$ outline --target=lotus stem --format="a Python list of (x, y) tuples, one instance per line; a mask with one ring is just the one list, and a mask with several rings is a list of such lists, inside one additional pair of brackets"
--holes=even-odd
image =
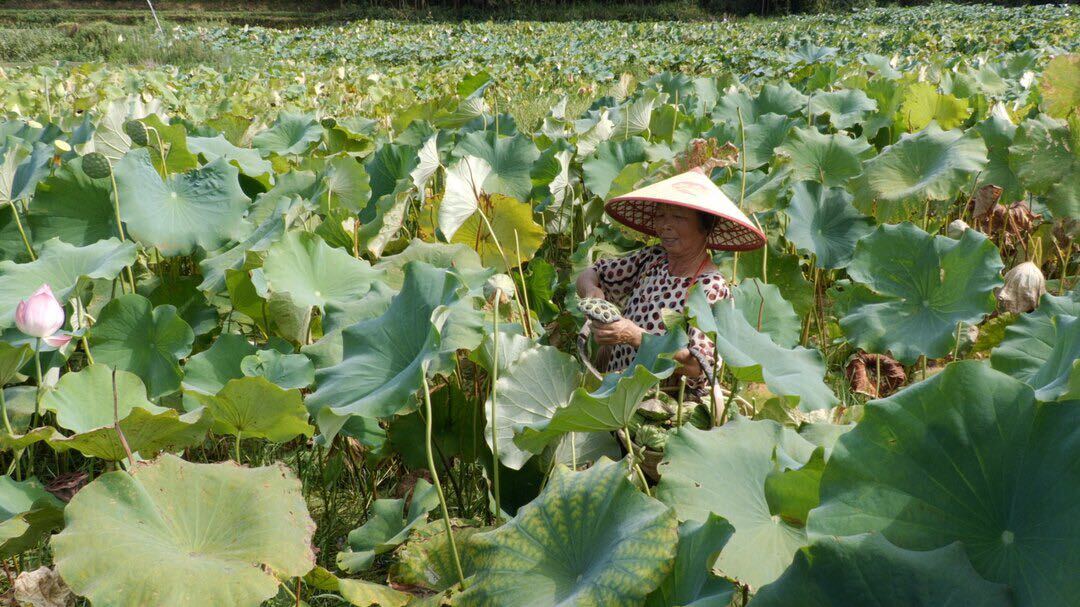
[[(111, 161), (106, 157), (109, 163), (110, 167), (109, 175), (112, 187), (114, 207), (114, 211), (117, 223), (118, 233), (121, 241), (127, 241), (124, 233), (120, 210), (120, 206), (119, 193)], [(135, 283), (130, 266), (125, 266), (125, 270), (130, 284), (131, 293), (135, 293)], [(121, 278), (121, 284), (123, 287), (123, 281)]]
[(495, 296), (495, 304), (493, 308), (493, 357), (491, 387), (491, 415), (493, 466), (493, 487), (496, 510), (494, 520), (498, 521), (502, 515), (501, 505), (500, 466), (497, 431), (497, 385), (499, 361), (499, 316), (498, 307), (502, 294), (501, 289), (496, 289)]
[(9, 435), (14, 435), (14, 431), (11, 425), (8, 414), (6, 400), (2, 387), (0, 387), (0, 412), (2, 412), (3, 422), (6, 430)]
[(237, 464), (241, 464), (241, 431), (238, 430), (236, 437), (234, 448), (234, 458)]
[(8, 201), (11, 207), (13, 216), (18, 230), (22, 240), (32, 261), (37, 260), (36, 255), (29, 241), (21, 221), (19, 211), (13, 199)]
[(522, 260), (518, 230), (514, 228), (515, 247), (518, 265), (518, 272), (521, 285), (522, 295), (522, 302), (524, 306), (524, 321), (523, 323), (526, 336), (533, 338), (531, 324), (531, 311), (529, 305), (527, 289), (522, 264)]
[(675, 434), (680, 431), (682, 423), (682, 410), (684, 402), (687, 379), (685, 375), (680, 376), (677, 406), (676, 411), (676, 421)]
[(118, 393), (116, 379), (116, 369), (113, 369), (111, 377), (112, 383), (112, 390), (114, 410), (114, 428), (118, 436), (120, 442), (126, 454), (129, 464), (128, 472), (131, 472), (134, 467), (133, 455), (128, 442), (120, 426), (118, 414)]
[(745, 198), (747, 173), (746, 162), (746, 147), (744, 121), (741, 108), (737, 108), (740, 134), (740, 155), (741, 173), (740, 196), (738, 206), (741, 211)]
[[(43, 390), (42, 379), (43, 377), (40, 359), (40, 352), (41, 338), (36, 338), (34, 351), (36, 378), (37, 383), (35, 395), (35, 406), (33, 419), (35, 424), (40, 416), (40, 404)], [(32, 422), (31, 427), (34, 426)]]
[(628, 428), (625, 425), (622, 430), (622, 435), (624, 440), (631, 471), (636, 475), (642, 486), (642, 489), (645, 494), (651, 497), (651, 493), (648, 484), (647, 480), (637, 460), (630, 437)]
[[(424, 400), (425, 422), (425, 433), (426, 455), (428, 466), (439, 500), (442, 515), (458, 579), (459, 588), (464, 588), (465, 584), (463, 571), (455, 539), (453, 535), (451, 522), (442, 486), (434, 463), (432, 445), (432, 424), (433, 418), (430, 394), (430, 389), (427, 378), (427, 365), (425, 364), (422, 370), (422, 379)], [(497, 470), (498, 461), (494, 463)]]
[[(477, 210), (491, 236), (494, 243), (502, 258), (507, 271), (510, 272), (512, 267), (509, 262), (509, 260), (499, 242), (498, 238), (482, 208), (478, 205)], [(514, 285), (515, 293), (515, 297), (520, 300), (520, 293), (517, 292), (518, 288), (516, 282)]]

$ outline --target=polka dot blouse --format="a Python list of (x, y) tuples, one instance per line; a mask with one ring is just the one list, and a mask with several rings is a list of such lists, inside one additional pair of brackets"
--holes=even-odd
[[(598, 260), (593, 266), (599, 277), (600, 285), (607, 299), (620, 307), (624, 316), (651, 334), (663, 334), (666, 330), (660, 313), (665, 307), (682, 313), (693, 277), (680, 277), (669, 274), (666, 254), (660, 246), (642, 248), (623, 257)], [(704, 333), (691, 327), (689, 350), (705, 370), (711, 373), (714, 354), (714, 344)], [(732, 296), (727, 283), (717, 270), (700, 274), (697, 281), (710, 303)], [(627, 344), (614, 345), (606, 372), (622, 371), (628, 367), (636, 355), (636, 349)], [(697, 378), (688, 377), (687, 388), (692, 395), (700, 397), (708, 393), (708, 382), (703, 375)]]

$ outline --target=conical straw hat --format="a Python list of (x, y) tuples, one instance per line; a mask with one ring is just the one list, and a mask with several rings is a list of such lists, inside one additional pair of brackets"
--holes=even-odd
[(626, 194), (613, 198), (605, 204), (605, 210), (612, 218), (636, 230), (654, 236), (658, 235), (653, 224), (657, 204), (670, 204), (693, 209), (717, 216), (719, 220), (707, 240), (706, 246), (711, 249), (741, 251), (759, 248), (766, 243), (765, 237), (724, 193), (700, 169), (694, 169)]

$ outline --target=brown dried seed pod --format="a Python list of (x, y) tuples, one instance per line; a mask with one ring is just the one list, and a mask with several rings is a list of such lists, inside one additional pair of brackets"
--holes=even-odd
[[(906, 383), (906, 373), (902, 365), (896, 360), (884, 355), (859, 352), (849, 362), (845, 370), (845, 374), (849, 381), (853, 391), (867, 395), (873, 398), (878, 398), (886, 396), (894, 392)], [(877, 376), (879, 361), (881, 377)], [(880, 385), (880, 394), (878, 389)]]

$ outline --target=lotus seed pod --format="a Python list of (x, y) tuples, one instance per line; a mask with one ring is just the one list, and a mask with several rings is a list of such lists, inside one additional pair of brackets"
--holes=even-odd
[(958, 219), (951, 222), (948, 226), (946, 232), (949, 238), (957, 239), (961, 238), (964, 232), (969, 229), (969, 225), (962, 220)]
[(1038, 305), (1039, 300), (1046, 292), (1046, 283), (1045, 278), (1039, 267), (1031, 262), (1024, 262), (1009, 270), (1004, 276), (1004, 286), (1000, 288), (997, 294), (999, 305), (1004, 311), (1016, 313), (1025, 313), (1034, 310)]
[(331, 117), (326, 117), (320, 120), (320, 124), (326, 129), (333, 129), (337, 124), (336, 118)]
[(82, 167), (83, 171), (87, 176), (95, 179), (108, 178), (111, 174), (111, 167), (108, 159), (104, 154), (97, 152), (93, 152), (82, 156)]
[(146, 126), (141, 122), (137, 120), (129, 120), (124, 122), (123, 126), (123, 130), (131, 139), (133, 143), (140, 146), (144, 146), (148, 145), (148, 134)]
[(60, 153), (64, 153), (71, 152), (72, 148), (69, 143), (65, 141), (60, 139), (56, 139), (53, 143), (56, 150)]

